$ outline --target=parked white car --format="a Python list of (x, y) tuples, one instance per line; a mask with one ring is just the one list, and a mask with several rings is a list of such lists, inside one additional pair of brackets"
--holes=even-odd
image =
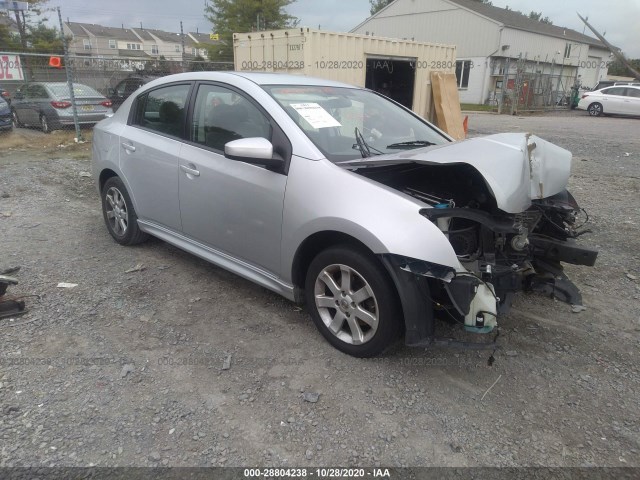
[(577, 107), (579, 109), (586, 110), (591, 116), (596, 116), (612, 114), (619, 115), (629, 115), (640, 116), (640, 86), (630, 85), (614, 85), (603, 89), (584, 93), (581, 98)]
[(535, 290), (574, 304), (581, 304), (580, 291), (563, 275), (561, 262), (593, 266), (598, 252), (575, 244), (577, 220), (582, 211), (567, 190), (572, 153), (526, 133), (510, 133), (454, 142), (448, 135), (400, 105), (375, 92), (331, 81), (291, 75), (228, 72), (195, 72), (164, 77), (146, 84), (123, 103), (114, 116), (96, 125), (93, 140), (93, 170), (108, 232), (120, 245), (141, 243), (151, 234), (308, 307), (316, 326), (331, 344), (350, 355), (365, 357), (379, 354), (402, 335), (408, 345), (425, 347), (435, 341), (435, 315), (452, 319), (475, 333), (488, 333), (496, 327), (498, 314), (507, 310), (516, 290)]

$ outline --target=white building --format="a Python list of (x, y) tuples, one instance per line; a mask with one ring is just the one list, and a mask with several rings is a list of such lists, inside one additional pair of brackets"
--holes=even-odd
[(532, 88), (531, 94), (545, 88), (551, 89), (553, 94), (569, 90), (576, 79), (584, 86), (593, 87), (601, 78), (606, 78), (608, 65), (611, 59), (609, 50), (598, 40), (570, 29), (539, 22), (517, 12), (485, 4), (475, 0), (396, 0), (351, 30), (355, 33), (456, 45), (457, 49), (456, 71), (461, 103), (488, 103), (499, 95), (507, 82), (506, 88), (511, 89), (516, 73), (525, 73)]

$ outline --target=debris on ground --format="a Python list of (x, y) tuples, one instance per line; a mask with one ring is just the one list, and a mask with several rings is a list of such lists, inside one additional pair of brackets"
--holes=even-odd
[(135, 369), (134, 365), (130, 364), (126, 364), (122, 367), (121, 374), (121, 378), (125, 378), (129, 373), (133, 373), (135, 370)]
[(124, 273), (131, 273), (143, 271), (147, 268), (141, 264), (136, 264), (135, 266), (125, 271)]
[(310, 403), (317, 403), (319, 399), (320, 394), (312, 392), (304, 392), (303, 396), (303, 400)]
[(74, 288), (78, 286), (78, 284), (73, 283), (61, 282), (57, 284), (57, 288), (65, 288), (70, 289)]
[(222, 370), (229, 370), (231, 366), (232, 356), (231, 354), (228, 354), (225, 358), (223, 362)]
[(571, 308), (572, 309), (572, 313), (578, 313), (582, 312), (586, 310), (586, 307), (582, 305), (572, 305)]

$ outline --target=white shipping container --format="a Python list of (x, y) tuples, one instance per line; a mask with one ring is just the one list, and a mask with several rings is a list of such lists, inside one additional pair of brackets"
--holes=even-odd
[(305, 28), (234, 34), (234, 56), (235, 70), (289, 73), (329, 79), (376, 90), (407, 106), (419, 115), (428, 118), (431, 114), (431, 85), (430, 76), (432, 71), (455, 72), (456, 46), (451, 46), (355, 34), (330, 32)]

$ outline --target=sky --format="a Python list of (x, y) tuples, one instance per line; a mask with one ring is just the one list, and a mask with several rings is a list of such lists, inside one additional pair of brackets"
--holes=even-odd
[[(205, 0), (81, 0), (49, 0), (48, 7), (60, 6), (65, 20), (114, 26), (139, 27), (141, 21), (144, 27), (179, 32), (181, 20), (186, 31), (210, 32), (211, 26), (203, 15)], [(566, 27), (582, 32), (584, 25), (577, 16), (576, 12), (588, 17), (591, 24), (601, 33), (606, 32), (606, 39), (623, 50), (628, 58), (640, 58), (640, 0), (492, 0), (495, 6), (504, 7), (508, 5), (511, 9), (527, 13), (532, 10), (540, 11), (551, 19), (555, 25)], [(300, 25), (334, 31), (349, 31), (369, 16), (369, 0), (298, 0), (288, 7), (288, 12), (301, 20)]]

